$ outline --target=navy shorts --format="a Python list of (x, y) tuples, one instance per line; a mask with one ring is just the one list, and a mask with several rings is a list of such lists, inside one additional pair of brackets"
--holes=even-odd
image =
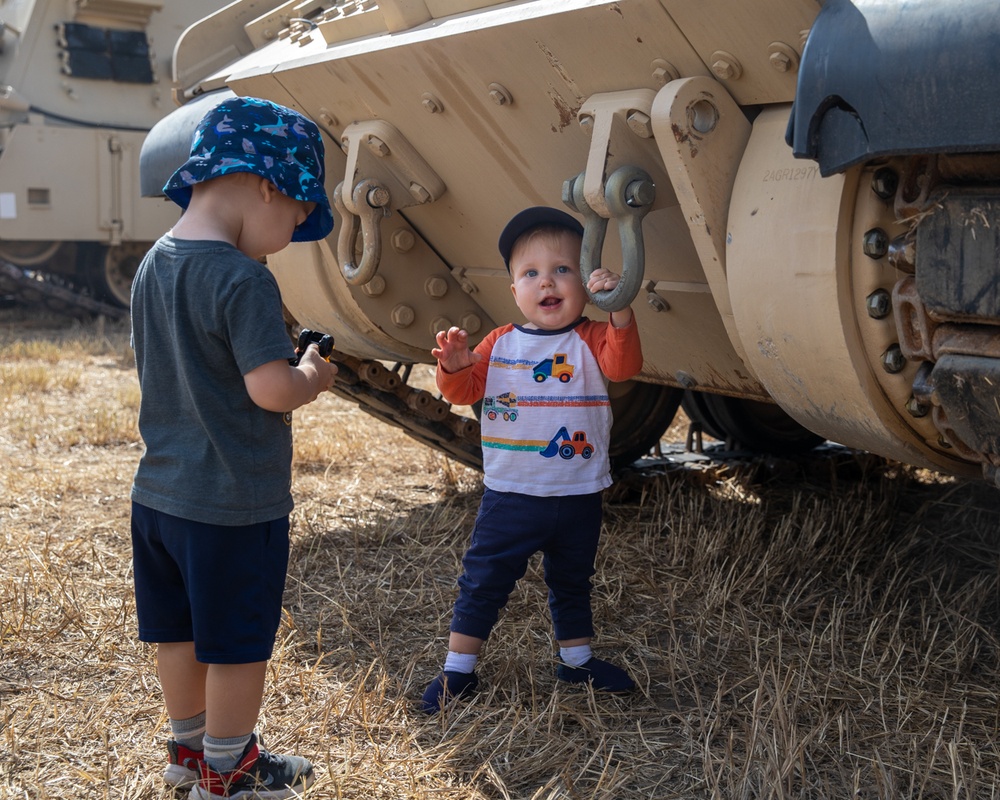
[(204, 663), (237, 664), (265, 661), (270, 658), (280, 620), (289, 549), (289, 517), (247, 526), (223, 526), (200, 523), (156, 511), (133, 501), (131, 522), (136, 604), (140, 641), (156, 643), (194, 642), (196, 659)]
[(486, 640), (518, 579), (525, 574), (529, 560), (536, 552), (542, 551), (545, 581), (549, 589), (548, 601), (557, 641), (593, 637), (591, 585), (602, 519), (602, 493), (569, 496), (539, 497), (486, 489), (484, 493), (468, 550), (463, 559), (464, 574), (459, 578), (459, 595), (454, 608), (450, 631)]

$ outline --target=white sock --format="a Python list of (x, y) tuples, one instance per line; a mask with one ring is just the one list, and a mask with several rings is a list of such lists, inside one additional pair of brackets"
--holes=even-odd
[(563, 662), (569, 666), (574, 668), (581, 667), (591, 659), (592, 655), (592, 650), (589, 644), (560, 648), (560, 656)]
[(478, 660), (478, 655), (474, 654), (465, 654), (448, 651), (443, 670), (469, 674), (473, 672)]

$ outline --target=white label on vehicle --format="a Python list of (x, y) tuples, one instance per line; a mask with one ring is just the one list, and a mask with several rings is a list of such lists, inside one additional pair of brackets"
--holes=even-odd
[(15, 193), (4, 192), (0, 192), (0, 219), (17, 219), (16, 202), (16, 197)]

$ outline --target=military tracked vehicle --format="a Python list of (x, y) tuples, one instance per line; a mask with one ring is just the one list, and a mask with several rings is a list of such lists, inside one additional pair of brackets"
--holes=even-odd
[(176, 206), (157, 199), (142, 199), (139, 193), (139, 154), (142, 140), (153, 124), (173, 109), (171, 60), (174, 47), (183, 30), (200, 16), (223, 5), (222, 0), (3, 0), (0, 4), (0, 259), (18, 270), (52, 276), (114, 306), (127, 307), (134, 269), (150, 244), (177, 219)]
[(204, 111), (226, 93), (260, 96), (294, 107), (318, 122), (327, 137), (328, 189), (339, 213), (335, 233), (320, 243), (294, 244), (269, 260), (290, 312), (301, 325), (334, 333), (343, 379), (337, 388), (373, 412), (471, 464), (477, 461), (477, 427), (431, 394), (407, 386), (410, 365), (429, 362), (435, 332), (457, 324), (477, 340), (495, 325), (518, 318), (495, 242), (506, 220), (526, 206), (545, 204), (569, 209), (584, 223), (583, 274), (602, 264), (623, 274), (617, 289), (592, 296), (594, 316), (632, 303), (641, 331), (646, 365), (635, 381), (614, 388), (613, 449), (620, 461), (656, 443), (680, 405), (709, 433), (762, 451), (795, 452), (828, 440), (948, 474), (995, 479), (1000, 458), (1000, 198), (1000, 128), (997, 124), (1000, 23), (993, 0), (525, 0), (510, 2), (483, 0), (241, 0), (197, 22), (174, 50), (183, 106), (157, 125), (143, 149), (143, 189), (153, 194), (186, 155), (191, 133)]

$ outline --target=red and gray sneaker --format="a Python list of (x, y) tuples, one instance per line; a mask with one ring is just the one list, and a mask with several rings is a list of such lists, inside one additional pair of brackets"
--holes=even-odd
[(164, 782), (178, 790), (190, 789), (197, 783), (199, 774), (199, 764), (203, 759), (203, 750), (193, 750), (171, 739), (167, 743), (169, 761), (163, 776)]
[(312, 765), (308, 760), (295, 756), (283, 756), (272, 754), (258, 746), (256, 736), (253, 735), (240, 760), (232, 771), (221, 773), (214, 770), (204, 760), (200, 764), (200, 777), (190, 794), (191, 800), (241, 800), (245, 798), (262, 798), (278, 800), (300, 797), (304, 790), (313, 782), (314, 776)]

